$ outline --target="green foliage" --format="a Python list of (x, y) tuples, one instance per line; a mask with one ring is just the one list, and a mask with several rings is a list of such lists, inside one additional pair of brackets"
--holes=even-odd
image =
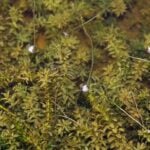
[(117, 15), (115, 16), (119, 16), (123, 14), (126, 10), (126, 6), (123, 0), (115, 0), (113, 1), (112, 1), (110, 5), (111, 5), (112, 11), (113, 12)]
[[(124, 149), (129, 150), (146, 150), (150, 149), (150, 91), (149, 87), (150, 67), (149, 55), (146, 51), (150, 45), (150, 35), (147, 28), (147, 22), (142, 23), (142, 30), (140, 30), (140, 36), (133, 40), (118, 25), (123, 21), (119, 18), (126, 17), (124, 14), (128, 13), (128, 7), (135, 8), (131, 0), (75, 0), (47, 0), (39, 1), (19, 0), (11, 1), (5, 0), (0, 3), (0, 68), (0, 149), (5, 150), (81, 150), (120, 150)], [(89, 91), (86, 93), (81, 93), (81, 85), (87, 83), (91, 67), (91, 50), (94, 57), (94, 64), (90, 78)], [(35, 49), (33, 53), (28, 52), (28, 47), (35, 43)]]
[(145, 44), (144, 42), (145, 48), (148, 48), (150, 44), (150, 34), (146, 34), (148, 35), (145, 35)]

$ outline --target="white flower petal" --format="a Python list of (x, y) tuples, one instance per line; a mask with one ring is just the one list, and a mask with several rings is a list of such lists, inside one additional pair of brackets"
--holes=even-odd
[(68, 35), (68, 33), (67, 32), (63, 32), (64, 36), (67, 37)]
[(147, 51), (150, 55), (150, 45), (147, 50)]
[(29, 47), (28, 45), (28, 50), (30, 53), (34, 53), (34, 50), (35, 46), (34, 45), (30, 45)]
[(88, 92), (88, 90), (89, 90), (87, 85), (83, 85), (82, 88), (83, 93), (84, 92)]

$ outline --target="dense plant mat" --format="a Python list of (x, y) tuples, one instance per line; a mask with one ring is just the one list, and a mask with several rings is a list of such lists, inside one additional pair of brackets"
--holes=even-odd
[[(3, 150), (104, 150), (150, 150), (150, 0), (2, 0), (0, 3), (0, 149)], [(84, 85), (84, 91), (81, 90)]]

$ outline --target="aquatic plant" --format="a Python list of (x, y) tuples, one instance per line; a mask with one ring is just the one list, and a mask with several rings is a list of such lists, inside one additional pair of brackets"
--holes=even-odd
[[(108, 149), (113, 150), (146, 150), (150, 149), (150, 79), (150, 56), (149, 52), (150, 42), (150, 32), (148, 27), (149, 9), (148, 5), (150, 1), (146, 4), (133, 0), (75, 0), (38, 0), (34, 1), (26, 0), (4, 0), (0, 2), (0, 103), (0, 149), (18, 150), (58, 150), (104, 150)], [(135, 19), (129, 16), (136, 16), (139, 10), (143, 16)]]

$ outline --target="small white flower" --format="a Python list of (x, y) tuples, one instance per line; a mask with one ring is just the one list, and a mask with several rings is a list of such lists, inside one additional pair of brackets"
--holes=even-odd
[(147, 130), (147, 133), (150, 133), (150, 130)]
[(33, 45), (29, 45), (27, 48), (30, 53), (34, 53), (35, 46)]
[(87, 85), (83, 85), (82, 88), (83, 93), (84, 92), (88, 92), (88, 90), (89, 90)]
[(68, 35), (68, 33), (67, 32), (63, 32), (64, 36), (67, 37)]
[(147, 51), (150, 55), (150, 45), (147, 50)]

